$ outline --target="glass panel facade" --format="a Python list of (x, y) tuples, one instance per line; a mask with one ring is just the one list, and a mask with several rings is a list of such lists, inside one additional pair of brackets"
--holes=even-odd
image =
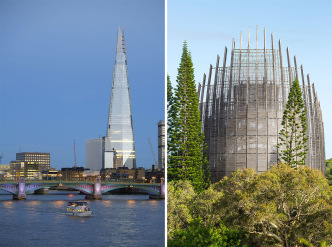
[(116, 48), (116, 56), (113, 77), (109, 116), (107, 131), (107, 138), (109, 138), (111, 144), (110, 147), (111, 150), (105, 150), (108, 151), (115, 150), (117, 159), (122, 159), (122, 165), (131, 168), (136, 168), (136, 159), (134, 143), (133, 128), (130, 96), (127, 67), (125, 44), (123, 32), (119, 27)]

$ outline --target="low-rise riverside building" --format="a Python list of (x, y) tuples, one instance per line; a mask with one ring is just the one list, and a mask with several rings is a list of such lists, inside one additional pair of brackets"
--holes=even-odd
[(117, 181), (126, 180), (132, 180), (136, 182), (145, 182), (145, 172), (144, 168), (130, 169), (126, 167), (119, 167), (117, 168), (113, 168), (101, 169), (100, 174), (102, 180), (113, 180)]
[(76, 180), (84, 180), (83, 174), (86, 169), (83, 167), (74, 167), (70, 168), (62, 168), (61, 171), (58, 172), (58, 179), (62, 179), (63, 181)]
[(48, 171), (43, 171), (41, 172), (42, 176), (42, 180), (54, 180), (58, 179), (58, 175), (59, 171), (54, 168), (52, 168)]
[(18, 178), (23, 177), (28, 180), (39, 179), (40, 175), (40, 165), (36, 162), (30, 162), (32, 161), (26, 162), (18, 162), (16, 161), (14, 170), (12, 171), (13, 175), (16, 179), (20, 179)]
[(154, 183), (160, 183), (163, 178), (164, 180), (165, 176), (165, 170), (163, 169), (155, 169), (155, 165), (152, 165), (152, 169), (146, 170), (145, 173), (145, 178), (147, 182)]

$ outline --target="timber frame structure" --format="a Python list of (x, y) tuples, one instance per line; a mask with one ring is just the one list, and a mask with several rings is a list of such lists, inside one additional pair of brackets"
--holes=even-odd
[(302, 84), (302, 90), (307, 119), (308, 150), (305, 164), (314, 169), (320, 169), (325, 175), (325, 151), (324, 128), (321, 109), (314, 84), (311, 85), (309, 73), (305, 79), (302, 65), (298, 69), (296, 57), (294, 55), (294, 67), (291, 66), (288, 46), (286, 50), (288, 66), (284, 67), (281, 43), (279, 39), (279, 49), (275, 48), (273, 32), (271, 36), (272, 49), (266, 49), (266, 33), (264, 27), (264, 49), (258, 49), (258, 27), (256, 33), (256, 48), (250, 49), (250, 28), (248, 35), (248, 45), (247, 49), (242, 49), (242, 33), (241, 33), (239, 49), (235, 49), (235, 43), (233, 38), (230, 65), (226, 67), (227, 53), (227, 46), (225, 49), (223, 63), (219, 64), (220, 57), (217, 56), (216, 68), (211, 65), (207, 79), (204, 73), (203, 82), (198, 87), (198, 96), (200, 100), (200, 109), (203, 128), (208, 149), (208, 157), (211, 174), (211, 181), (216, 182), (238, 169), (247, 168), (253, 168), (260, 173), (269, 169), (271, 165), (277, 164), (278, 156), (278, 135), (281, 128), (281, 123), (288, 97), (289, 90), (296, 77)]

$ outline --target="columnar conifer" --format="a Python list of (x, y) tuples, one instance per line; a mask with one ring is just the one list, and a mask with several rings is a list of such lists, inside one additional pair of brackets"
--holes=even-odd
[(295, 168), (299, 165), (305, 165), (305, 161), (307, 152), (307, 147), (306, 143), (308, 139), (306, 136), (306, 132), (307, 128), (306, 123), (306, 110), (303, 103), (301, 88), (297, 79), (295, 79), (290, 90), (285, 110), (283, 116), (282, 124), (283, 128), (279, 131), (279, 138), (278, 149), (279, 160), (283, 161), (290, 166)]
[(173, 92), (168, 78), (168, 162), (168, 181), (189, 180), (191, 181), (196, 191), (200, 191), (209, 186), (207, 158), (204, 154), (204, 137), (202, 129), (199, 110), (199, 106), (194, 75), (194, 71), (191, 54), (188, 50), (187, 43), (184, 42), (180, 66), (178, 70), (177, 82), (177, 86), (174, 91), (174, 95), (169, 91)]

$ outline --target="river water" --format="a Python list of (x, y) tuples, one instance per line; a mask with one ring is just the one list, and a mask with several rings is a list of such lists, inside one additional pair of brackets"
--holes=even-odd
[(48, 195), (27, 195), (27, 201), (16, 201), (12, 200), (12, 195), (6, 194), (0, 194), (0, 247), (15, 246), (15, 247), (28, 246), (36, 247), (55, 246), (59, 246), (63, 247), (68, 246), (99, 246), (130, 247), (141, 246), (154, 247), (165, 246), (165, 200), (153, 200), (149, 199), (148, 195), (103, 195), (103, 200), (93, 201), (88, 201), (88, 206), (93, 212), (93, 216), (86, 218), (69, 216), (65, 215), (67, 202), (71, 200), (84, 200), (84, 196), (75, 192), (70, 192), (50, 191)]

